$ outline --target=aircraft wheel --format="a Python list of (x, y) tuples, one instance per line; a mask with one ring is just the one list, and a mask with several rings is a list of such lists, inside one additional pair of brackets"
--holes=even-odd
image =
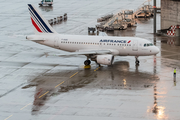
[(138, 64), (139, 66), (139, 61), (138, 60), (135, 62), (137, 66)]
[(136, 61), (135, 59), (135, 61), (136, 65), (140, 65), (139, 64), (138, 56), (135, 56)]
[(86, 60), (85, 62), (84, 60), (84, 65), (90, 65), (91, 63), (91, 61), (90, 60)]

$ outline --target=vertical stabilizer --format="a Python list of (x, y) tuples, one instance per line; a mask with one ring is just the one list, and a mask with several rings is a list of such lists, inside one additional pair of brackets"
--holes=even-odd
[(47, 21), (39, 12), (33, 5), (29, 4), (28, 3), (28, 7), (30, 15), (31, 20), (33, 25), (35, 29), (35, 34), (40, 34), (44, 33), (48, 34), (46, 33), (53, 34), (57, 34), (57, 33), (50, 25)]

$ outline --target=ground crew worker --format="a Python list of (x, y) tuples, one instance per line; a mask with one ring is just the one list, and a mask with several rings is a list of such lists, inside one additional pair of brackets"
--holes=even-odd
[(176, 67), (174, 70), (174, 77), (176, 77)]

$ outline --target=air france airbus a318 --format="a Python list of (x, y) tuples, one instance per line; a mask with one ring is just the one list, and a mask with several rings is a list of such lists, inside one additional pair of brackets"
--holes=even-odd
[(72, 53), (64, 54), (57, 54), (57, 56), (79, 55), (83, 55), (87, 56), (87, 60), (83, 61), (85, 65), (90, 65), (91, 61), (95, 61), (97, 64), (110, 65), (113, 63), (114, 56), (135, 56), (136, 60), (136, 64), (139, 64), (138, 56), (145, 56), (154, 55), (158, 53), (159, 49), (150, 42), (148, 40), (140, 38), (134, 37), (119, 37), (97, 36), (91, 36), (69, 35), (63, 35), (59, 34), (51, 27), (47, 21), (38, 11), (33, 5), (29, 4), (28, 3), (28, 7), (30, 14), (32, 23), (35, 29), (35, 35), (30, 35), (26, 37), (26, 39), (34, 41), (38, 43), (58, 49), (70, 52)]

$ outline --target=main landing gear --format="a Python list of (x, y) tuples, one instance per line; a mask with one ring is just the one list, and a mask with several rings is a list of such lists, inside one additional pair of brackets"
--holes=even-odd
[(85, 62), (84, 60), (84, 65), (87, 66), (91, 64), (91, 61), (90, 60), (86, 60)]
[(135, 56), (136, 62), (135, 60), (136, 65), (140, 65), (139, 64), (138, 56)]

